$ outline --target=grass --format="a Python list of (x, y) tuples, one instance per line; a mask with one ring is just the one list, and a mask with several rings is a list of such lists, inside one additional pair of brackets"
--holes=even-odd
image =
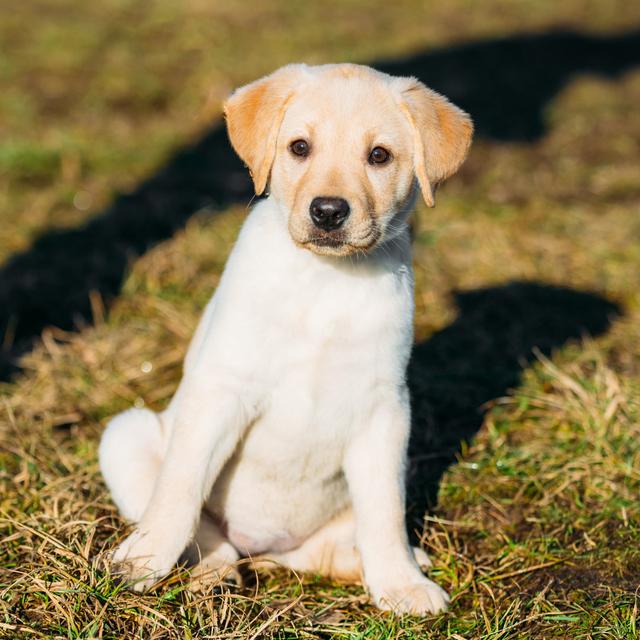
[[(4, 363), (19, 357), (19, 366), (0, 388), (0, 638), (484, 638), (638, 638), (640, 443), (640, 114), (639, 40), (618, 35), (640, 26), (640, 9), (628, 3), (578, 0), (553, 2), (455, 0), (425, 9), (422, 2), (261, 3), (160, 2), (142, 5), (128, 0), (84, 4), (28, 0), (4, 12), (0, 27), (0, 318)], [(132, 404), (162, 407), (176, 387), (182, 358), (199, 313), (214, 289), (249, 200), (241, 169), (224, 149), (219, 122), (221, 101), (232, 87), (290, 61), (374, 60), (393, 71), (416, 73), (472, 110), (480, 133), (465, 168), (440, 192), (437, 209), (416, 212), (416, 347), (410, 371), (414, 411), (408, 527), (435, 560), (431, 575), (454, 595), (451, 612), (431, 619), (395, 618), (372, 609), (360, 588), (278, 571), (246, 576), (246, 587), (196, 596), (185, 590), (185, 575), (178, 570), (147, 596), (126, 592), (101, 569), (100, 558), (126, 531), (105, 490), (96, 465), (96, 445), (106, 418)]]

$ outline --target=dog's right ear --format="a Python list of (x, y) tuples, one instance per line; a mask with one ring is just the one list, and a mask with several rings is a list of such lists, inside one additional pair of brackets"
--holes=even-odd
[(275, 156), (277, 137), (287, 104), (306, 72), (307, 66), (303, 64), (292, 64), (281, 68), (273, 73), (236, 90), (225, 103), (224, 110), (230, 141), (236, 152), (248, 167), (253, 180), (256, 194), (261, 195), (266, 189)]

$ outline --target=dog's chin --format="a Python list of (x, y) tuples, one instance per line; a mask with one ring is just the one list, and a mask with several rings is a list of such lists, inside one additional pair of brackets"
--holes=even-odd
[(324, 236), (325, 237), (310, 238), (302, 242), (296, 241), (298, 245), (318, 255), (324, 256), (343, 257), (359, 254), (365, 254), (372, 250), (376, 244), (376, 241), (360, 244), (352, 243), (341, 239)]

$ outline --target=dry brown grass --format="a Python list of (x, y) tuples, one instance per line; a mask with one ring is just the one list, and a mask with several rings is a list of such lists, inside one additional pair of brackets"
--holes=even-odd
[[(636, 6), (615, 2), (490, 2), (481, 6), (460, 0), (426, 10), (419, 1), (366, 7), (358, 0), (319, 7), (275, 2), (257, 8), (234, 2), (214, 7), (197, 1), (146, 6), (112, 1), (95, 5), (22, 3), (0, 24), (0, 34), (14, 51), (0, 72), (0, 175), (0, 256), (7, 259), (23, 250), (24, 262), (6, 263), (0, 274), (0, 314), (7, 347), (22, 347), (21, 372), (0, 388), (0, 637), (125, 638), (552, 638), (637, 638), (640, 447), (640, 118), (640, 73), (636, 62), (611, 75), (584, 69), (548, 84), (529, 58), (524, 66), (542, 99), (541, 130), (529, 140), (517, 135), (478, 104), (481, 134), (462, 173), (442, 190), (436, 210), (419, 209), (416, 217), (417, 343), (410, 376), (415, 414), (409, 526), (434, 558), (432, 576), (454, 594), (451, 613), (431, 619), (395, 618), (371, 609), (361, 589), (276, 570), (255, 575), (245, 569), (246, 587), (196, 596), (185, 590), (185, 573), (177, 570), (149, 595), (130, 594), (101, 569), (100, 556), (127, 532), (107, 494), (96, 465), (96, 447), (105, 419), (131, 404), (162, 407), (175, 389), (183, 354), (199, 313), (216, 284), (247, 207), (239, 195), (216, 201), (197, 167), (212, 168), (198, 142), (179, 168), (170, 157), (177, 145), (196, 139), (230, 87), (291, 60), (411, 58), (434, 72), (433, 59), (447, 58), (446, 76), (462, 74), (486, 48), (467, 58), (457, 43), (488, 40), (492, 52), (497, 36), (565, 27), (604, 33), (640, 24)], [(30, 277), (48, 314), (64, 303), (65, 329), (48, 328), (29, 346), (37, 331), (23, 328), (20, 309), (31, 307)], [(146, 174), (165, 164), (171, 171), (127, 198), (117, 199), (116, 190), (133, 190)], [(61, 270), (52, 258), (76, 257), (87, 246), (78, 269)], [(184, 211), (177, 221), (161, 209), (163, 201)], [(82, 230), (81, 224), (102, 213), (105, 221)], [(71, 229), (72, 236), (50, 234), (53, 225)], [(79, 302), (68, 291), (93, 291)], [(24, 42), (25, 24), (39, 36)], [(504, 93), (497, 98), (515, 109), (516, 102)], [(115, 197), (117, 215), (103, 210)], [(497, 64), (509, 70), (509, 60), (498, 56)], [(94, 254), (103, 243), (114, 251)]]

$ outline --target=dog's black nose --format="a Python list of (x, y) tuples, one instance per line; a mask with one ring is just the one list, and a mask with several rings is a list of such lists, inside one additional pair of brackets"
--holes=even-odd
[(331, 231), (339, 229), (350, 214), (350, 208), (348, 203), (345, 199), (337, 197), (317, 197), (312, 200), (310, 207), (310, 216), (315, 226), (325, 231)]

